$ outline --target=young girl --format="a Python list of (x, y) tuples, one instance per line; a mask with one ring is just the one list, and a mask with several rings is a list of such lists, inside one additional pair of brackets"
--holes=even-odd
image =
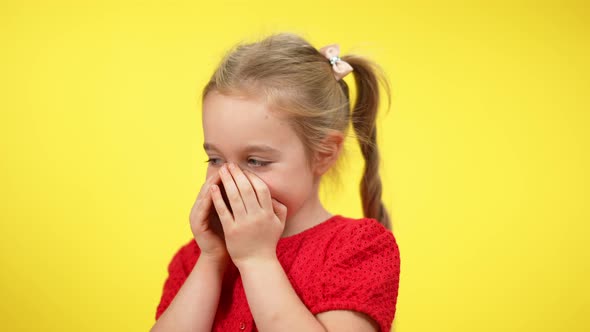
[[(381, 183), (378, 173), (379, 155), (376, 143), (375, 120), (380, 97), (376, 64), (358, 56), (347, 55), (340, 58), (338, 44), (329, 45), (318, 50), (296, 34), (279, 33), (255, 43), (239, 45), (225, 56), (203, 92), (203, 114), (204, 148), (209, 156), (206, 181), (201, 189), (189, 217), (194, 238), (180, 248), (171, 260), (152, 331), (390, 331), (395, 314), (400, 270), (400, 257), (387, 212), (381, 201)], [(320, 202), (318, 192), (321, 177), (338, 163), (350, 121), (356, 133), (366, 165), (361, 184), (361, 195), (365, 218), (355, 219), (328, 212)], [(342, 78), (352, 72), (357, 86), (357, 99), (351, 114), (348, 87)]]

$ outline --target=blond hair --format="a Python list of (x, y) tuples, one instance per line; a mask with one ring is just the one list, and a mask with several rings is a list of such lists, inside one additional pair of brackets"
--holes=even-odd
[(225, 54), (203, 91), (202, 99), (213, 90), (225, 95), (242, 95), (262, 97), (271, 109), (276, 110), (287, 116), (294, 130), (304, 145), (307, 161), (311, 165), (314, 152), (329, 151), (324, 140), (329, 133), (336, 131), (346, 135), (351, 121), (365, 162), (360, 188), (364, 216), (376, 219), (387, 228), (391, 230), (390, 218), (386, 209), (381, 200), (382, 184), (378, 171), (380, 158), (376, 140), (376, 117), (380, 99), (378, 79), (385, 88), (390, 101), (391, 97), (388, 83), (379, 66), (364, 57), (352, 54), (340, 56), (352, 66), (357, 95), (352, 114), (350, 110), (350, 101), (348, 84), (343, 80), (335, 80), (330, 62), (317, 49), (299, 35), (284, 32), (271, 35), (257, 42), (237, 44)]

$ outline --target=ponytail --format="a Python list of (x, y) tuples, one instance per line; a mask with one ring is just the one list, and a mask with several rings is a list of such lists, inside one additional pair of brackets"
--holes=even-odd
[[(353, 73), (357, 89), (357, 95), (351, 117), (353, 127), (359, 142), (361, 152), (365, 161), (365, 165), (360, 186), (360, 190), (364, 216), (378, 220), (382, 225), (391, 230), (391, 223), (389, 215), (382, 201), (382, 184), (379, 172), (380, 155), (377, 145), (376, 120), (380, 97), (378, 82), (380, 77), (388, 96), (388, 110), (391, 103), (391, 97), (389, 85), (380, 68), (374, 63), (364, 58), (354, 55), (346, 55), (341, 58), (353, 67)], [(344, 86), (344, 91), (348, 94), (348, 88)], [(342, 79), (342, 85), (346, 85)], [(381, 75), (377, 76), (378, 71)]]

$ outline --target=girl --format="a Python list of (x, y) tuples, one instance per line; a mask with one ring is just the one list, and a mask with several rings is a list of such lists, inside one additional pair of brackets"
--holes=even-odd
[[(375, 64), (359, 56), (350, 55), (339, 58), (337, 43), (317, 50), (299, 36), (281, 32), (256, 43), (238, 45), (225, 56), (203, 92), (203, 116), (204, 148), (209, 156), (206, 181), (201, 189), (189, 217), (194, 239), (182, 246), (171, 260), (152, 331), (390, 331), (395, 314), (400, 270), (399, 250), (390, 228), (389, 216), (381, 201), (381, 183), (378, 173), (379, 155), (376, 143), (375, 119), (380, 96)], [(319, 200), (318, 190), (321, 177), (337, 165), (350, 120), (356, 133), (366, 164), (361, 184), (364, 218), (356, 219), (328, 212)], [(351, 115), (348, 86), (342, 78), (352, 71), (355, 78), (358, 96)]]

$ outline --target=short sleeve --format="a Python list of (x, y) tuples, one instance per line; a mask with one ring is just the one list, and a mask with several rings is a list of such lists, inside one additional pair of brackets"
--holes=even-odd
[(156, 321), (168, 307), (188, 277), (190, 271), (187, 266), (187, 262), (190, 258), (190, 250), (195, 251), (190, 247), (193, 247), (191, 241), (189, 243), (181, 247), (172, 258), (167, 267), (168, 275), (164, 283), (163, 290), (160, 301), (156, 311)]
[(381, 225), (376, 219), (364, 218), (352, 222), (339, 232), (328, 248), (322, 273), (317, 278), (316, 288), (320, 293), (318, 303), (309, 309), (313, 314), (333, 310), (352, 310), (366, 314), (378, 323), (382, 332), (389, 332), (395, 315), (398, 291), (400, 268), (399, 250), (393, 233)]

